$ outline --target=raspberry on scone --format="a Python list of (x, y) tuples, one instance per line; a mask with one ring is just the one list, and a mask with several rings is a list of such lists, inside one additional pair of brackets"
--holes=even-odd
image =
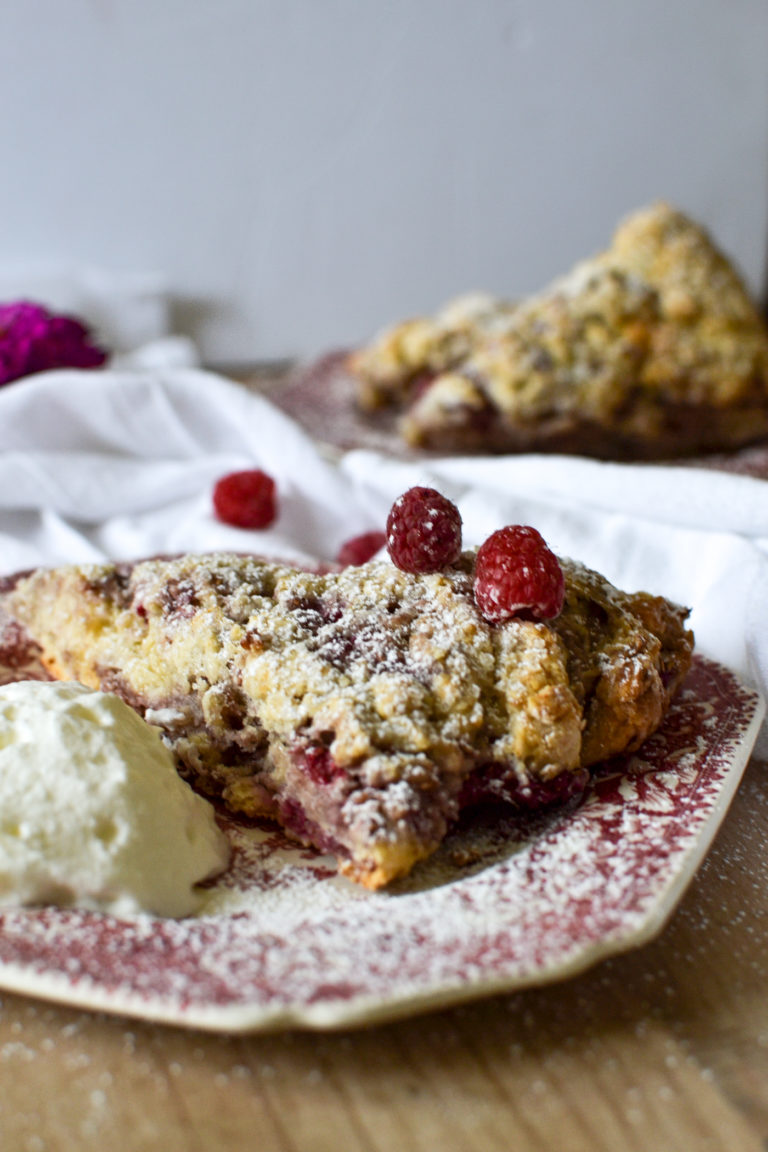
[(474, 590), (476, 602), (486, 620), (493, 623), (522, 615), (540, 620), (554, 619), (562, 609), (565, 592), (565, 580), (559, 560), (546, 544), (540, 533), (531, 526), (514, 525), (505, 527), (493, 533), (480, 547), (477, 553)]
[(462, 523), (460, 514), (455, 504), (435, 489), (417, 486), (409, 489), (394, 502), (387, 519), (387, 547), (392, 562), (402, 571), (417, 574), (436, 573), (455, 563), (461, 555), (462, 541)]

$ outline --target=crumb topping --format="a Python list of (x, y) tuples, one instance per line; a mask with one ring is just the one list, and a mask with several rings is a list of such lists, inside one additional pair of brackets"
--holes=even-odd
[(474, 554), (465, 553), (458, 564), (439, 573), (414, 576), (380, 560), (321, 575), (230, 553), (146, 561), (129, 568), (111, 565), (40, 570), (18, 584), (6, 606), (42, 647), (44, 663), (54, 675), (115, 691), (159, 726), (192, 780), (240, 812), (274, 815), (299, 838), (336, 852), (346, 872), (374, 887), (402, 873), (437, 846), (457, 813), (462, 786), (475, 770), (490, 762), (519, 783), (576, 772), (595, 755), (653, 730), (690, 662), (691, 638), (684, 630), (685, 612), (646, 596), (635, 614), (632, 599), (581, 567), (565, 560), (566, 603), (560, 618), (550, 624), (515, 618), (492, 626), (481, 616), (473, 596)]

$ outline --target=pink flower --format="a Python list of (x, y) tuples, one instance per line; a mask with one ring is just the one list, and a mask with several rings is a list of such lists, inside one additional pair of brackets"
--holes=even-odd
[(103, 365), (108, 354), (92, 342), (88, 328), (74, 317), (52, 314), (40, 305), (23, 301), (0, 305), (0, 385), (31, 374), (54, 368), (94, 368)]

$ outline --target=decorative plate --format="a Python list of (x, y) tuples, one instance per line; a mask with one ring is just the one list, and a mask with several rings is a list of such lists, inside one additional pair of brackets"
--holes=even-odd
[[(722, 667), (699, 656), (662, 729), (637, 754), (604, 766), (578, 804), (532, 816), (495, 811), (456, 828), (433, 858), (385, 892), (370, 893), (337, 876), (332, 861), (293, 843), (274, 828), (222, 821), (234, 847), (231, 869), (205, 890), (201, 915), (180, 922), (147, 917), (125, 920), (90, 912), (52, 908), (9, 910), (0, 916), (0, 988), (81, 1007), (203, 1029), (244, 1032), (288, 1027), (329, 1028), (391, 1018), (484, 995), (563, 979), (607, 956), (644, 943), (662, 928), (709, 846), (746, 765), (763, 713), (762, 700)], [(0, 633), (0, 682), (45, 676), (21, 630), (8, 623)]]
[(355, 381), (345, 367), (348, 350), (335, 350), (309, 363), (297, 367), (286, 376), (263, 389), (271, 401), (299, 424), (318, 443), (334, 453), (359, 448), (382, 452), (402, 458), (416, 458), (430, 455), (429, 451), (410, 449), (398, 434), (396, 414), (385, 409), (369, 415), (357, 406)]

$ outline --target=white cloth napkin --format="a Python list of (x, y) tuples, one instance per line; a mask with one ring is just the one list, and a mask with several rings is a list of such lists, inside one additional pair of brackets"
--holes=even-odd
[[(194, 369), (150, 367), (120, 371), (52, 372), (18, 381), (0, 390), (0, 568), (5, 574), (32, 566), (212, 549), (251, 551), (296, 561), (333, 560), (345, 539), (384, 524), (392, 500), (413, 483), (433, 485), (458, 502), (467, 545), (478, 544), (494, 529), (508, 523), (529, 523), (538, 528), (556, 551), (583, 561), (626, 590), (647, 589), (690, 606), (698, 650), (726, 665), (765, 693), (768, 685), (768, 481), (692, 468), (622, 465), (565, 457), (454, 458), (409, 464), (366, 451), (350, 452), (338, 462), (329, 461), (296, 424), (263, 398), (213, 374)], [(265, 468), (277, 481), (281, 514), (269, 530), (250, 533), (218, 523), (212, 512), (211, 493), (215, 480), (230, 471), (251, 467)]]

